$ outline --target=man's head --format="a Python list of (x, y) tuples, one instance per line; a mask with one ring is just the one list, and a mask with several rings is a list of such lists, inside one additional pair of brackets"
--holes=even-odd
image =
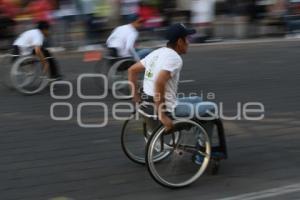
[(167, 31), (166, 37), (168, 40), (168, 41), (167, 45), (176, 51), (177, 53), (182, 54), (183, 54), (187, 53), (188, 45), (188, 41), (187, 36), (190, 35), (194, 34), (197, 32), (193, 29), (187, 29), (183, 24), (177, 23), (170, 26)]
[(132, 14), (134, 15), (132, 15), (128, 18), (130, 18), (130, 21), (133, 27), (138, 30), (139, 29), (142, 27), (145, 21), (146, 20), (142, 18), (138, 15)]
[(50, 24), (48, 22), (44, 21), (41, 21), (37, 23), (37, 29), (39, 29), (43, 34), (43, 35), (47, 37), (49, 34)]

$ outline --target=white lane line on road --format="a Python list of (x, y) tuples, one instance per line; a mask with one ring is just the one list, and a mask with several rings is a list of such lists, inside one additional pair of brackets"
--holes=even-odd
[(195, 82), (195, 80), (180, 80), (179, 83), (188, 83)]
[(219, 199), (217, 200), (255, 200), (268, 198), (292, 193), (300, 191), (300, 184), (292, 184), (294, 185), (289, 185), (281, 187), (265, 190), (257, 192), (243, 194), (241, 195), (230, 197)]

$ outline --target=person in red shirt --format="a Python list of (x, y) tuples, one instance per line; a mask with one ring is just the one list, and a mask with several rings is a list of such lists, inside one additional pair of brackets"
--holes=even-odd
[(46, 21), (49, 23), (53, 22), (52, 21), (51, 14), (54, 5), (51, 4), (49, 0), (35, 0), (28, 4), (28, 5), (25, 10), (30, 14), (32, 15), (33, 20), (35, 23), (41, 21)]
[(147, 28), (156, 28), (161, 26), (162, 24), (162, 18), (160, 16), (158, 9), (152, 6), (148, 5), (144, 3), (140, 3), (139, 12), (139, 16), (140, 16), (144, 19), (145, 19), (144, 27)]

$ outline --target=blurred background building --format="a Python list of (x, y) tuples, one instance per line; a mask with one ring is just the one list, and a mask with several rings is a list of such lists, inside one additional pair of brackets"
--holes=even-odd
[(51, 46), (58, 46), (68, 48), (75, 48), (79, 46), (104, 42), (106, 37), (115, 26), (122, 24), (127, 23), (130, 15), (138, 13), (147, 20), (141, 35), (141, 40), (155, 40), (163, 38), (163, 32), (165, 27), (174, 22), (182, 22), (194, 27), (198, 30), (197, 34), (192, 37), (192, 42), (208, 42), (217, 39), (236, 39), (277, 36), (284, 37), (298, 37), (297, 33), (300, 28), (300, 0), (55, 0), (0, 0), (0, 48), (8, 48), (14, 38), (21, 32), (34, 26), (35, 21), (46, 20), (52, 24), (52, 36), (50, 42)]

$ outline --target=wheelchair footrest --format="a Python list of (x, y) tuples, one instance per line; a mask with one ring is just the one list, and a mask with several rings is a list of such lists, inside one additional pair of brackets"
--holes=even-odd
[(212, 147), (212, 153), (211, 158), (214, 159), (220, 160), (227, 159), (227, 157), (226, 153), (224, 153), (220, 147)]

